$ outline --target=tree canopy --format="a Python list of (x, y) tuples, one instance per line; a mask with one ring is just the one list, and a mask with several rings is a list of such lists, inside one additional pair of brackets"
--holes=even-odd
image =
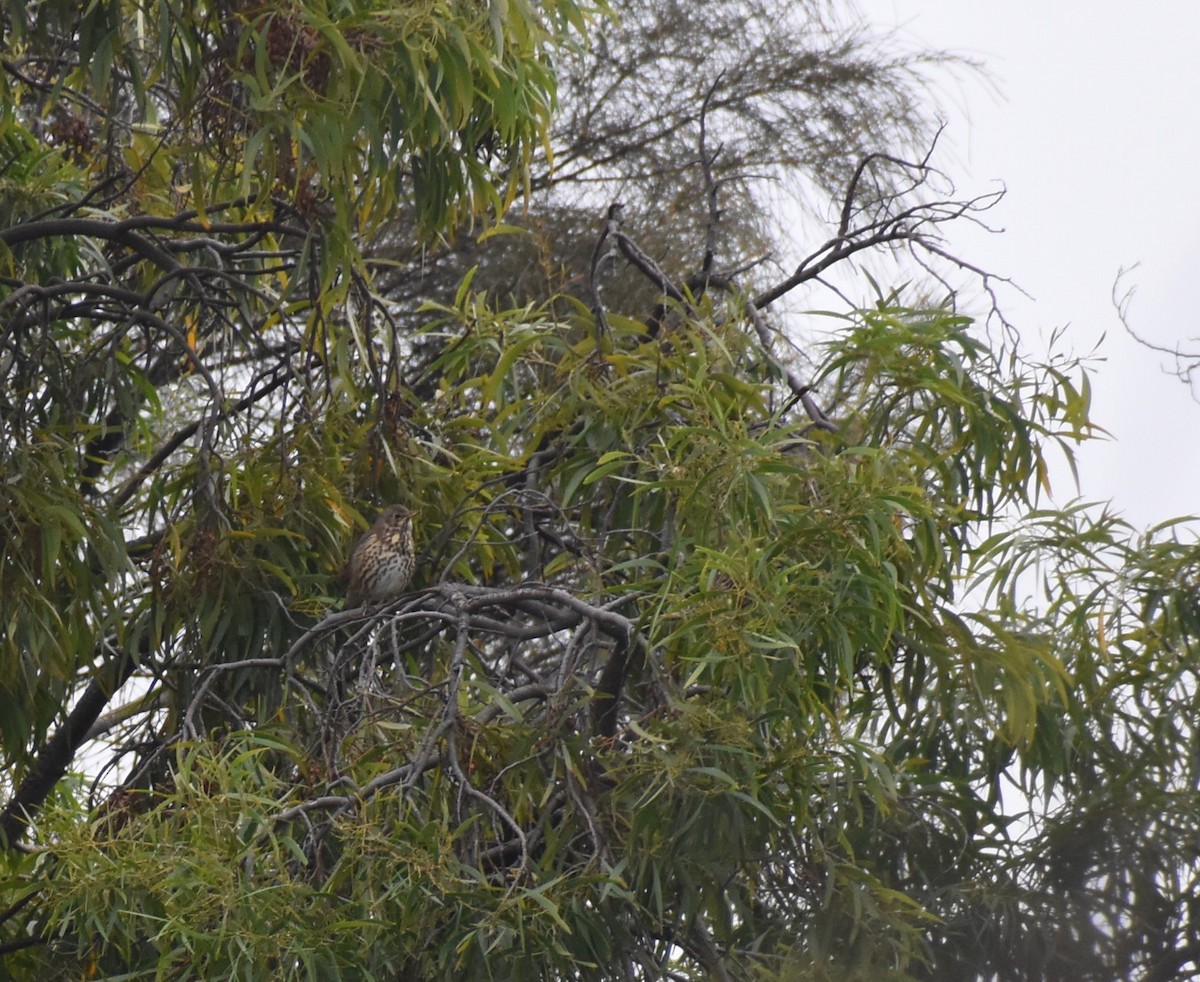
[[(983, 219), (998, 194), (960, 195), (939, 168), (931, 79), (957, 67), (939, 54), (897, 55), (826, 1), (584, 6), (569, 0), (315, 0), (3, 3), (0, 199), (0, 977), (539, 979), (1185, 979), (1198, 969), (1197, 546), (1185, 522), (1139, 532), (1102, 507), (1050, 500), (1050, 474), (1094, 428), (1085, 366), (1071, 356), (1029, 357), (1014, 330), (945, 289), (950, 270), (987, 275), (951, 247), (953, 223)], [(345, 608), (343, 565), (374, 513), (395, 502), (416, 512), (417, 573), (403, 598), (379, 607)], [(894, 285), (862, 277), (865, 308), (823, 287), (867, 256), (900, 258)]]

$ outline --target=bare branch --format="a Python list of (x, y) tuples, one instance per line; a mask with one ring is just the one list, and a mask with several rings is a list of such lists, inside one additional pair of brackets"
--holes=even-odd
[(596, 242), (592, 254), (589, 272), (589, 287), (592, 303), (592, 310), (595, 322), (595, 350), (599, 353), (604, 338), (609, 337), (611, 333), (601, 295), (600, 276), (601, 267), (612, 258), (612, 253), (604, 248), (606, 241), (616, 233), (620, 226), (622, 206), (619, 202), (609, 206), (601, 233)]
[(1119, 293), (1124, 278), (1136, 270), (1138, 263), (1130, 267), (1120, 269), (1114, 281), (1111, 293), (1113, 306), (1125, 331), (1135, 342), (1149, 350), (1168, 355), (1174, 359), (1176, 366), (1172, 373), (1189, 387), (1195, 398), (1197, 388), (1194, 377), (1200, 368), (1200, 351), (1186, 351), (1177, 344), (1173, 348), (1156, 344), (1135, 331), (1130, 322), (1129, 315), (1130, 307), (1136, 292), (1136, 287), (1132, 286)]
[(716, 76), (706, 93), (701, 107), (699, 121), (699, 146), (700, 164), (705, 186), (708, 217), (706, 224), (705, 250), (701, 266), (701, 273), (706, 279), (711, 272), (715, 259), (717, 235), (721, 214), (718, 203), (718, 183), (714, 176), (712, 165), (720, 153), (720, 146), (710, 156), (707, 146), (707, 120), (713, 98), (724, 76), (724, 71)]
[[(888, 154), (871, 154), (862, 160), (852, 177), (843, 199), (837, 234), (803, 259), (786, 279), (758, 294), (753, 300), (753, 306), (760, 311), (804, 282), (818, 279), (832, 267), (862, 252), (882, 247), (905, 244), (915, 252), (921, 250), (948, 260), (985, 278), (984, 285), (995, 302), (989, 282), (1000, 278), (991, 276), (950, 254), (933, 236), (937, 226), (963, 218), (975, 219), (979, 214), (994, 207), (1004, 195), (1004, 189), (965, 199), (937, 199), (916, 203), (900, 209), (893, 208), (903, 197), (924, 186), (930, 175), (938, 173), (928, 164), (937, 139), (936, 135), (933, 144), (921, 161), (910, 161)], [(854, 208), (863, 177), (871, 165), (880, 162), (888, 163), (913, 176), (910, 187), (889, 194), (875, 206), (878, 216), (853, 225)]]

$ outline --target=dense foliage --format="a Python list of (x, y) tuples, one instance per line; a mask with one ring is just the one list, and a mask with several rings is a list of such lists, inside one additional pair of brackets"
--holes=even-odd
[[(1029, 360), (1009, 330), (990, 332), (929, 289), (877, 291), (874, 305), (815, 315), (776, 310), (859, 256), (904, 254), (931, 271), (964, 267), (942, 236), (995, 201), (940, 194), (919, 94), (940, 59), (891, 59), (825, 4), (713, 3), (703, 20), (673, 4), (593, 10), (567, 0), (107, 2), (0, 3), (7, 42), (0, 109), (0, 837), (0, 975), (106, 978), (709, 979), (1179, 979), (1200, 959), (1193, 895), (1198, 818), (1195, 543), (1170, 525), (1140, 536), (1100, 508), (1049, 503), (1051, 469), (1092, 433), (1086, 372), (1072, 359)], [(418, 571), (406, 597), (381, 609), (342, 609), (341, 567), (376, 509), (394, 501), (417, 510)], [(761, 180), (774, 177), (811, 206), (802, 235), (781, 244)], [(784, 270), (768, 249), (806, 256)]]

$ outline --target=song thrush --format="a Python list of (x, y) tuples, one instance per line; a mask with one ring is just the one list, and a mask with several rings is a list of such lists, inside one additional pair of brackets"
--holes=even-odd
[(355, 546), (348, 564), (346, 577), (348, 582), (346, 608), (389, 602), (399, 597), (408, 585), (415, 568), (415, 553), (412, 524), (413, 512), (401, 505), (392, 505), (380, 512), (370, 530), (364, 534)]

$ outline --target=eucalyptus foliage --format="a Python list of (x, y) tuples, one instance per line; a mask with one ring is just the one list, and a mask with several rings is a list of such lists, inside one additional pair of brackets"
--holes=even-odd
[[(823, 4), (771, 29), (782, 6), (719, 4), (698, 52), (720, 53), (713, 75), (680, 87), (707, 63), (671, 34), (671, 92), (643, 129), (626, 111), (655, 89), (643, 70), (648, 33), (690, 21), (629, 9), (623, 21), (570, 2), (115, 2), (3, 4), (0, 332), (0, 792), (0, 975), (106, 978), (703, 979), (1183, 979), (1200, 950), (1191, 897), (1197, 868), (1196, 547), (1182, 522), (1139, 534), (1102, 509), (1050, 502), (1050, 476), (1093, 429), (1086, 371), (1074, 358), (1028, 359), (1014, 340), (915, 290), (880, 291), (869, 308), (784, 317), (772, 305), (861, 253), (905, 250), (924, 261), (952, 260), (942, 231), (991, 201), (938, 197), (911, 99), (876, 100), (882, 79), (916, 79), (899, 59), (870, 66), (853, 35), (822, 26)], [(753, 258), (769, 237), (745, 164), (801, 97), (827, 114), (790, 129), (764, 167), (809, 169), (833, 220), (790, 275)], [(408, 595), (380, 609), (342, 610), (340, 568), (375, 509), (394, 501), (415, 509), (419, 566)], [(590, 173), (639, 183), (622, 213), (570, 192)], [(800, 86), (781, 36), (821, 49)], [(837, 137), (855, 133), (899, 142), (851, 154)], [(556, 146), (571, 177), (557, 186), (548, 168)]]

